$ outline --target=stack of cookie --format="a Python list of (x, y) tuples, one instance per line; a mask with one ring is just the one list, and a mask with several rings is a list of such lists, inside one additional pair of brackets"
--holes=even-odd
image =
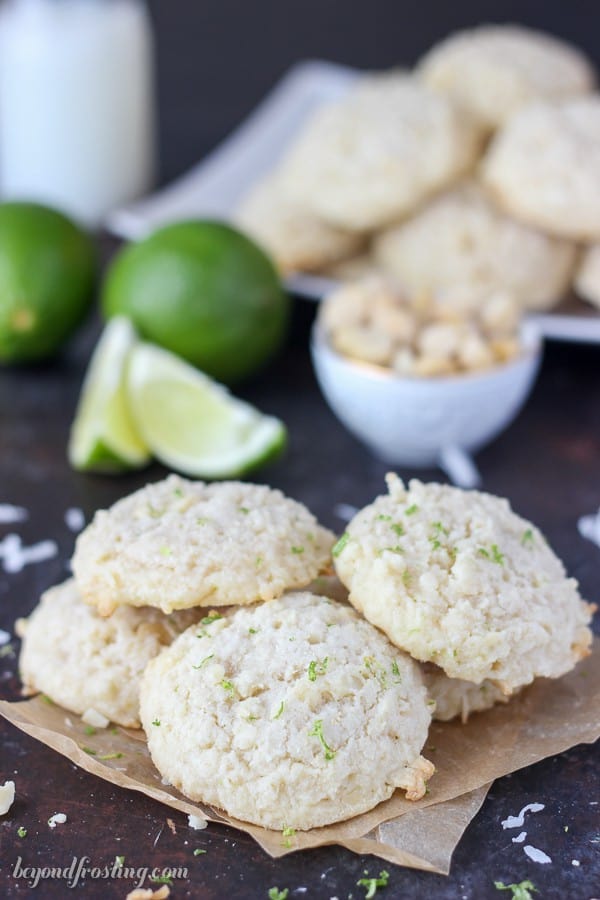
[[(573, 282), (582, 297), (600, 306), (600, 145), (600, 102), (593, 68), (581, 51), (554, 37), (517, 26), (487, 26), (450, 36), (427, 53), (412, 73), (396, 72), (365, 77), (341, 100), (318, 111), (307, 123), (275, 171), (243, 200), (236, 219), (271, 252), (283, 271), (318, 271), (343, 280), (377, 272), (392, 278), (409, 294), (429, 293), (481, 306), (497, 290), (510, 292), (522, 311), (548, 309), (560, 301)], [(580, 245), (591, 245), (578, 270)]]
[[(23, 683), (97, 725), (111, 721), (145, 728), (150, 754), (162, 776), (193, 800), (210, 803), (233, 816), (271, 829), (310, 829), (366, 812), (400, 787), (410, 800), (422, 797), (434, 766), (421, 755), (433, 713), (444, 720), (489, 707), (539, 677), (560, 677), (588, 652), (591, 636), (587, 625), (591, 612), (538, 531), (497, 498), (414, 481), (407, 490), (395, 476), (389, 476), (390, 493), (359, 512), (338, 542), (304, 506), (267, 487), (233, 482), (207, 485), (171, 476), (123, 499), (106, 511), (100, 511), (78, 539), (73, 562), (74, 578), (47, 593), (21, 629), (24, 638), (20, 664)], [(328, 588), (332, 561), (349, 593), (350, 605)]]

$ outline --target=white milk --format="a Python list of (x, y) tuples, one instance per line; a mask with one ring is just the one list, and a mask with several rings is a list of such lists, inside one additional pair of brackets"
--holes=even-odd
[(111, 209), (147, 191), (152, 182), (154, 161), (153, 54), (151, 25), (141, 0), (9, 0), (0, 6), (0, 198), (35, 200), (61, 209), (88, 226), (97, 226)]

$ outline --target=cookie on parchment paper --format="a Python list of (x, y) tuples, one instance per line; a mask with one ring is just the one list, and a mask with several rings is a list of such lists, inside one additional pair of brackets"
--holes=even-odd
[(462, 296), (469, 296), (475, 308), (488, 295), (499, 290), (507, 291), (523, 309), (546, 309), (556, 304), (567, 291), (576, 261), (576, 250), (573, 243), (552, 237), (511, 219), (494, 205), (476, 182), (469, 181), (434, 200), (411, 219), (377, 235), (373, 244), (373, 254), (379, 267), (410, 293), (451, 294), (453, 290), (460, 290)]
[(398, 646), (422, 662), (434, 662), (451, 677), (479, 683), (489, 678), (507, 695), (538, 677), (561, 677), (589, 653), (592, 635), (588, 625), (594, 608), (581, 600), (576, 580), (567, 577), (563, 566), (534, 525), (514, 513), (506, 500), (485, 493), (412, 480), (407, 488), (396, 475), (387, 475), (388, 492), (357, 513), (333, 551), (337, 573), (349, 591), (349, 601)]
[(596, 93), (556, 105), (536, 104), (523, 109), (494, 138), (482, 163), (481, 170), (483, 181), (499, 204), (516, 218), (557, 236), (590, 242), (600, 239), (600, 94)]
[(422, 668), (422, 674), (430, 699), (435, 702), (435, 708), (433, 712), (433, 719), (437, 721), (448, 721), (459, 718), (464, 724), (471, 714), (487, 710), (499, 703), (508, 703), (509, 697), (502, 692), (498, 685), (488, 680), (478, 684), (461, 679), (451, 678), (439, 667), (431, 663), (423, 663)]
[(502, 125), (524, 106), (539, 100), (559, 101), (591, 91), (595, 83), (595, 72), (590, 62), (579, 49), (549, 34), (513, 25), (486, 25), (477, 28), (452, 34), (433, 47), (418, 64), (417, 72), (427, 85), (448, 95), (490, 131)]
[(366, 232), (379, 228), (411, 212), (429, 195), (451, 183), (474, 166), (480, 150), (480, 131), (444, 97), (431, 91), (420, 82), (406, 74), (393, 72), (365, 78), (341, 101), (318, 110), (292, 146), (281, 167), (282, 184), (290, 197), (315, 215), (343, 229)]
[(146, 664), (203, 614), (200, 610), (182, 611), (167, 617), (157, 609), (121, 607), (110, 617), (102, 617), (91, 607), (82, 601), (73, 578), (45, 592), (28, 619), (19, 621), (19, 631), (23, 639), (19, 665), (22, 680), (27, 691), (41, 691), (64, 708), (81, 715), (92, 710), (110, 720), (126, 727), (139, 727), (139, 683)]
[(172, 475), (160, 482), (148, 485), (117, 502), (111, 509), (98, 511), (90, 525), (78, 536), (72, 564), (74, 576), (84, 599), (106, 616), (121, 604), (158, 607), (165, 612), (197, 606), (242, 605), (276, 598), (289, 589), (304, 586), (329, 567), (334, 534), (321, 526), (304, 505), (267, 486), (236, 482), (197, 483)]
[(287, 827), (304, 830), (339, 821), (364, 812), (391, 796), (397, 787), (406, 791), (408, 799), (420, 799), (434, 767), (420, 755), (432, 716), (419, 667), (349, 606), (305, 592), (289, 594), (268, 604), (243, 609), (206, 627), (206, 636), (198, 640), (195, 627), (187, 631), (148, 666), (143, 679), (141, 709), (151, 755), (162, 776), (193, 800), (209, 803), (242, 820), (277, 830)]

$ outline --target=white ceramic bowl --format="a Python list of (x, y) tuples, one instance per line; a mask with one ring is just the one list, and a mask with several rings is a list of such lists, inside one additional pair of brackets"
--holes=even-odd
[(322, 391), (332, 410), (344, 425), (386, 462), (412, 467), (448, 466), (446, 460), (454, 458), (460, 460), (462, 451), (475, 451), (489, 442), (512, 422), (530, 393), (541, 361), (541, 342), (538, 330), (530, 323), (525, 323), (521, 330), (522, 354), (510, 361), (485, 371), (436, 378), (412, 378), (399, 375), (390, 370), (344, 357), (332, 348), (317, 320), (312, 333), (311, 352), (316, 375)]

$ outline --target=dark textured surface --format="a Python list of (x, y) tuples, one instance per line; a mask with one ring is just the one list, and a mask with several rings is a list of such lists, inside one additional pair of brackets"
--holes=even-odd
[[(244, 900), (266, 898), (270, 886), (289, 887), (289, 898), (363, 897), (356, 883), (365, 868), (373, 875), (385, 868), (390, 872), (389, 886), (380, 896), (416, 900), (477, 900), (510, 896), (494, 890), (493, 881), (518, 882), (530, 877), (543, 899), (584, 900), (600, 896), (600, 827), (597, 748), (581, 747), (498, 781), (458, 847), (448, 879), (407, 870), (331, 847), (272, 861), (248, 838), (218, 825), (198, 833), (188, 829), (185, 817), (135, 794), (114, 789), (0, 721), (0, 780), (15, 778), (18, 797), (9, 815), (0, 819), (0, 897), (22, 897), (30, 892), (25, 880), (11, 876), (18, 858), (28, 866), (70, 866), (73, 857), (89, 857), (88, 866), (111, 865), (118, 854), (132, 867), (186, 866), (190, 875), (173, 886), (172, 897)], [(158, 29), (162, 173), (166, 178), (180, 173), (227, 133), (295, 59), (325, 57), (363, 67), (408, 64), (449, 29), (487, 20), (525, 21), (579, 41), (598, 59), (597, 4), (584, 0), (568, 3), (515, 0), (454, 3), (387, 0), (351, 4), (340, 0), (258, 0), (253, 4), (234, 0), (180, 0), (176, 3), (150, 3)], [(576, 519), (600, 506), (600, 348), (549, 347), (539, 382), (525, 410), (509, 430), (478, 458), (486, 489), (509, 497), (516, 509), (540, 525), (590, 600), (600, 597), (600, 550), (577, 536)], [(60, 546), (60, 557), (7, 577), (0, 568), (0, 627), (12, 632), (15, 618), (32, 610), (42, 589), (64, 579), (74, 537), (63, 521), (67, 507), (80, 506), (87, 515), (164, 472), (159, 467), (125, 478), (87, 477), (70, 472), (65, 459), (65, 445), (85, 363), (98, 329), (92, 321), (62, 361), (34, 369), (0, 371), (0, 501), (26, 506), (32, 514), (21, 526), (0, 526), (0, 538), (14, 530), (28, 543), (52, 536)], [(339, 426), (320, 397), (311, 372), (307, 344), (311, 306), (298, 303), (292, 344), (276, 365), (242, 391), (247, 398), (285, 419), (292, 434), (288, 456), (259, 476), (307, 503), (325, 523), (341, 531), (343, 524), (333, 513), (337, 501), (361, 505), (382, 490), (385, 466), (375, 460)], [(43, 881), (34, 894), (46, 899), (74, 896), (124, 898), (134, 882), (88, 880), (70, 892), (65, 881)], [(500, 821), (534, 800), (546, 807), (527, 822), (528, 840), (552, 856), (552, 865), (533, 864)], [(0, 657), (0, 696), (18, 698), (15, 658)], [(68, 823), (50, 831), (47, 818), (58, 810), (67, 813)], [(25, 839), (16, 837), (20, 824), (29, 831)], [(166, 824), (167, 816), (175, 821), (177, 835)], [(208, 851), (194, 858), (194, 847)], [(436, 471), (421, 476), (440, 478)]]
[(410, 66), (434, 43), (456, 29), (491, 22), (518, 23), (544, 29), (581, 45), (598, 64), (600, 60), (599, 17), (598, 4), (590, 0), (409, 0), (256, 0), (252, 2), (237, 0), (179, 0), (172, 2), (149, 0), (157, 32), (162, 173), (169, 178), (180, 173), (224, 137), (246, 115), (293, 62), (308, 58), (323, 58), (362, 68), (380, 68), (388, 66)]

